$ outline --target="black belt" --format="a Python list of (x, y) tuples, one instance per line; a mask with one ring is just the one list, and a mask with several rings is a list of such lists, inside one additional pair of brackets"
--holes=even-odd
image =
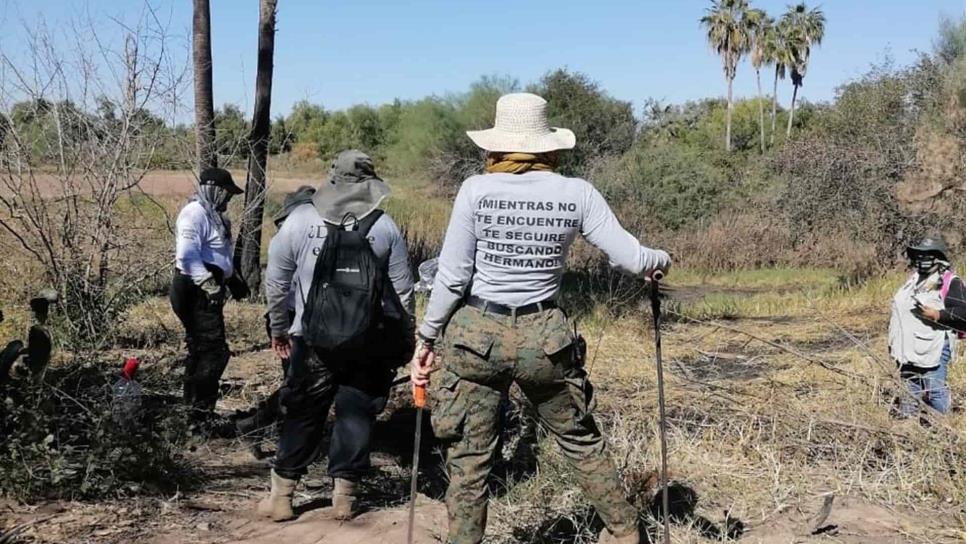
[(464, 301), (466, 305), (476, 308), (486, 313), (490, 313), (505, 316), (514, 316), (518, 317), (532, 314), (555, 308), (557, 307), (556, 303), (550, 300), (541, 302), (533, 303), (518, 307), (513, 307), (492, 302), (486, 300), (475, 296), (467, 296)]

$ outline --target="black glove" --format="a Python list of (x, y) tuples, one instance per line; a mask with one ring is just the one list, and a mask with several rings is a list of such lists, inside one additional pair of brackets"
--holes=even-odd
[(220, 306), (224, 304), (225, 300), (225, 290), (224, 286), (220, 285), (214, 277), (210, 277), (198, 285), (205, 295), (209, 303), (216, 306)]
[(233, 300), (242, 300), (247, 298), (251, 295), (251, 291), (245, 280), (237, 273), (230, 277), (227, 283), (227, 287)]

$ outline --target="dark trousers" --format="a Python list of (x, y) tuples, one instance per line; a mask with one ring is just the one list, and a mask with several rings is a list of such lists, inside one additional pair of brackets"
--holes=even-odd
[(213, 413), (219, 393), (219, 381), (227, 365), (230, 356), (227, 343), (223, 313), (223, 297), (211, 298), (188, 276), (176, 271), (170, 292), (170, 300), (173, 309), (184, 327), (188, 353), (185, 364), (184, 377), (184, 401), (194, 409), (196, 417), (203, 417)]
[(292, 338), (292, 348), (289, 369), (281, 393), (282, 419), (279, 443), (275, 460), (275, 471), (284, 478), (297, 479), (306, 473), (307, 469), (320, 455), (325, 424), (330, 407), (335, 405), (335, 421), (329, 446), (329, 460), (328, 473), (335, 478), (358, 480), (370, 467), (370, 439), (376, 416), (384, 409), (394, 372), (384, 365), (366, 363), (361, 361), (337, 363), (323, 360), (297, 336)]
[[(260, 402), (247, 417), (252, 430), (259, 430), (281, 421), (282, 412), (280, 402), (281, 388), (274, 391), (268, 398)], [(270, 325), (269, 314), (264, 315), (267, 339), (271, 342), (273, 338)], [(289, 359), (281, 359), (283, 384), (285, 377), (288, 373)], [(289, 313), (289, 321), (291, 322), (294, 318), (294, 311)]]

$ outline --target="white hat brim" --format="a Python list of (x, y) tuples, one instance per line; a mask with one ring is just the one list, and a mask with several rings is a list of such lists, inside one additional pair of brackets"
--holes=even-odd
[(544, 153), (575, 148), (576, 140), (575, 134), (570, 129), (552, 127), (550, 132), (542, 134), (525, 134), (509, 132), (495, 128), (477, 131), (467, 131), (467, 136), (479, 147), (487, 151), (499, 152)]

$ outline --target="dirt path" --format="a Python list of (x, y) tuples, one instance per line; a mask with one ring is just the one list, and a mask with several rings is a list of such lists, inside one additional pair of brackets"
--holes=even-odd
[[(408, 524), (408, 511), (405, 506), (390, 509), (369, 511), (348, 522), (340, 522), (326, 519), (326, 508), (320, 508), (303, 512), (297, 520), (285, 523), (275, 523), (255, 517), (251, 509), (221, 512), (208, 516), (197, 525), (206, 530), (199, 530), (192, 534), (185, 534), (184, 530), (160, 534), (142, 542), (149, 544), (169, 544), (173, 542), (233, 544), (331, 544), (406, 543)], [(446, 513), (444, 504), (421, 496), (418, 503), (413, 543), (418, 544), (432, 544), (440, 542), (446, 526)]]
[(914, 542), (966, 542), (966, 534), (961, 530), (914, 512), (892, 509), (850, 497), (838, 498), (826, 497), (824, 501), (816, 500), (813, 510), (807, 511), (788, 508), (758, 527), (754, 528), (744, 535), (742, 541), (757, 544), (773, 544), (834, 542), (852, 544), (896, 544)]

